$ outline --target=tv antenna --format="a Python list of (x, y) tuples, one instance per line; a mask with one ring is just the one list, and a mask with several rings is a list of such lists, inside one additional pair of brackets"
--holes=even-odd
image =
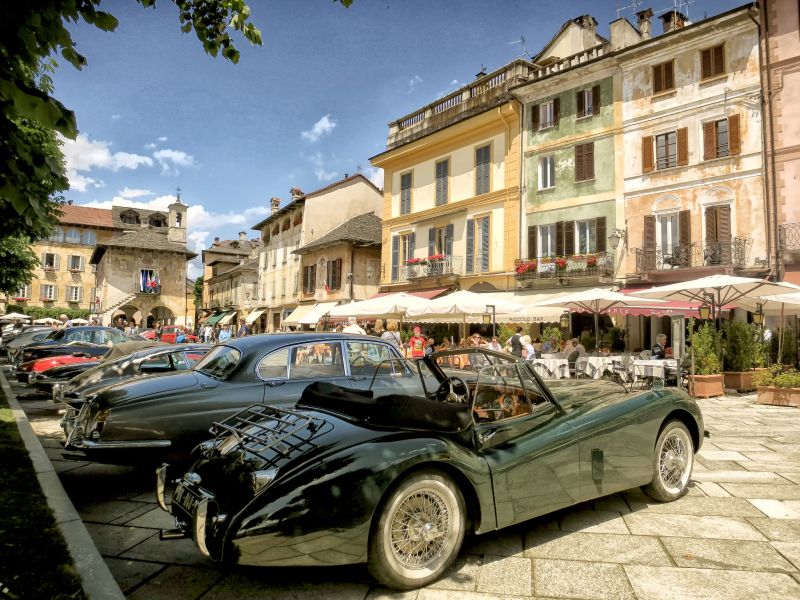
[(532, 58), (532, 54), (528, 51), (526, 42), (528, 41), (524, 35), (520, 35), (519, 39), (514, 41), (508, 42), (507, 45), (512, 45), (521, 44), (522, 48), (521, 52), (521, 56), (528, 59)]
[(644, 1), (642, 0), (627, 0), (628, 4), (623, 5), (624, 0), (617, 0), (617, 4), (616, 11), (618, 20), (621, 16), (622, 11), (630, 9), (635, 13), (639, 11), (637, 10), (643, 5)]
[(660, 14), (671, 11), (676, 11), (681, 13), (690, 21), (689, 9), (690, 5), (694, 4), (699, 0), (672, 0), (672, 6), (657, 11), (653, 14)]

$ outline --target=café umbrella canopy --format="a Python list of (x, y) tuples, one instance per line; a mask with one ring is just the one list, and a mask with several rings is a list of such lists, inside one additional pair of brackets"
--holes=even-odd
[(363, 318), (376, 317), (396, 318), (401, 319), (405, 316), (408, 309), (416, 307), (422, 307), (429, 303), (427, 299), (411, 294), (403, 292), (398, 292), (365, 300), (334, 306), (328, 314), (332, 317), (354, 317)]
[(61, 322), (57, 319), (50, 317), (42, 317), (44, 318), (35, 319), (32, 324), (44, 324), (48, 325), (55, 324), (60, 324)]
[(86, 319), (78, 318), (72, 318), (71, 321), (73, 325), (85, 325), (89, 323)]
[(643, 302), (658, 304), (663, 300), (632, 298), (631, 295), (613, 291), (605, 288), (594, 288), (566, 294), (539, 303), (540, 306), (559, 306), (566, 309), (588, 312), (594, 314), (594, 323), (596, 338), (596, 347), (600, 348), (599, 321), (599, 315), (612, 308), (633, 305), (638, 305)]
[(0, 322), (14, 322), (27, 321), (31, 320), (31, 316), (20, 313), (12, 312), (0, 316)]
[(521, 314), (526, 307), (522, 304), (505, 300), (490, 294), (462, 290), (431, 300), (426, 300), (422, 305), (409, 308), (406, 313), (408, 317), (425, 321), (433, 321), (440, 320), (448, 322), (483, 322), (483, 315), (487, 314), (487, 307), (492, 306), (497, 320), (502, 322), (503, 315), (513, 316)]

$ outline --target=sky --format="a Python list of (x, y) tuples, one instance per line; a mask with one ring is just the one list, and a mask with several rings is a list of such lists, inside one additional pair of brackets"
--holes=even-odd
[[(635, 22), (634, 12), (649, 7), (657, 13), (673, 7), (673, 0), (606, 0), (558, 2), (535, 0), (355, 0), (349, 9), (328, 0), (249, 0), (252, 21), (262, 32), (263, 46), (251, 46), (234, 32), (234, 41), (242, 56), (238, 64), (205, 54), (194, 33), (181, 33), (176, 6), (167, 0), (159, 0), (155, 9), (145, 9), (131, 0), (105, 0), (100, 6), (121, 21), (116, 31), (108, 34), (82, 22), (69, 27), (78, 49), (89, 61), (80, 72), (62, 59), (54, 78), (56, 97), (76, 113), (80, 133), (77, 139), (63, 141), (71, 189), (64, 196), (77, 204), (107, 208), (113, 204), (165, 209), (180, 187), (182, 201), (188, 205), (188, 245), (197, 252), (209, 246), (215, 236), (233, 240), (241, 230), (257, 238), (251, 228), (268, 213), (271, 196), (288, 200), (291, 187), (311, 192), (359, 170), (382, 188), (382, 172), (369, 166), (369, 158), (384, 151), (389, 123), (472, 81), (482, 67), (492, 70), (528, 53), (535, 56), (568, 19), (590, 13), (599, 21), (598, 32), (608, 38), (608, 25), (618, 14)], [(734, 0), (696, 0), (681, 9), (694, 21), (744, 4)], [(200, 257), (190, 263), (189, 276), (201, 274)], [(654, 33), (661, 33), (660, 23), (654, 21)]]

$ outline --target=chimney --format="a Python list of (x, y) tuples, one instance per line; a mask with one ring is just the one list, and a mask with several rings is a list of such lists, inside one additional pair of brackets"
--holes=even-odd
[(214, 240), (214, 245), (218, 245), (220, 240), (220, 238), (219, 237), (215, 237)]
[(665, 13), (659, 17), (663, 23), (663, 33), (667, 33), (676, 29), (684, 27), (687, 23), (687, 19), (685, 15), (675, 10), (672, 10)]
[(344, 173), (344, 179), (346, 179), (350, 176), (349, 175), (348, 173)]
[(592, 33), (596, 32), (597, 21), (593, 16), (589, 15), (583, 15), (573, 20), (582, 28)]
[(243, 231), (242, 231), (240, 232), (239, 233), (239, 240), (242, 241), (247, 241), (247, 233)]
[(297, 188), (291, 188), (290, 192), (292, 200), (295, 200), (305, 195), (303, 191), (301, 189)]
[(651, 19), (653, 15), (653, 12), (651, 8), (646, 9), (636, 13), (637, 23), (637, 27), (642, 36), (642, 40), (646, 40), (651, 39), (652, 35), (651, 23)]
[(276, 213), (279, 210), (281, 199), (277, 197), (273, 197), (272, 199), (271, 197), (271, 210), (272, 214)]

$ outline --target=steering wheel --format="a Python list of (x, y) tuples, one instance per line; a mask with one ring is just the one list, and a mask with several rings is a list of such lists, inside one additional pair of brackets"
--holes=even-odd
[(350, 362), (351, 376), (355, 376), (354, 371), (358, 362), (361, 361), (360, 369), (361, 369), (360, 375), (365, 375), (364, 371), (367, 365), (365, 357), (362, 355), (358, 355)]
[[(440, 384), (435, 393), (436, 399), (439, 401), (450, 401), (451, 394), (452, 395), (456, 396), (456, 401), (460, 403), (470, 403), (470, 391), (467, 382), (459, 376), (449, 376)], [(463, 394), (458, 394), (453, 387), (453, 383), (457, 383), (461, 385), (464, 390)]]

